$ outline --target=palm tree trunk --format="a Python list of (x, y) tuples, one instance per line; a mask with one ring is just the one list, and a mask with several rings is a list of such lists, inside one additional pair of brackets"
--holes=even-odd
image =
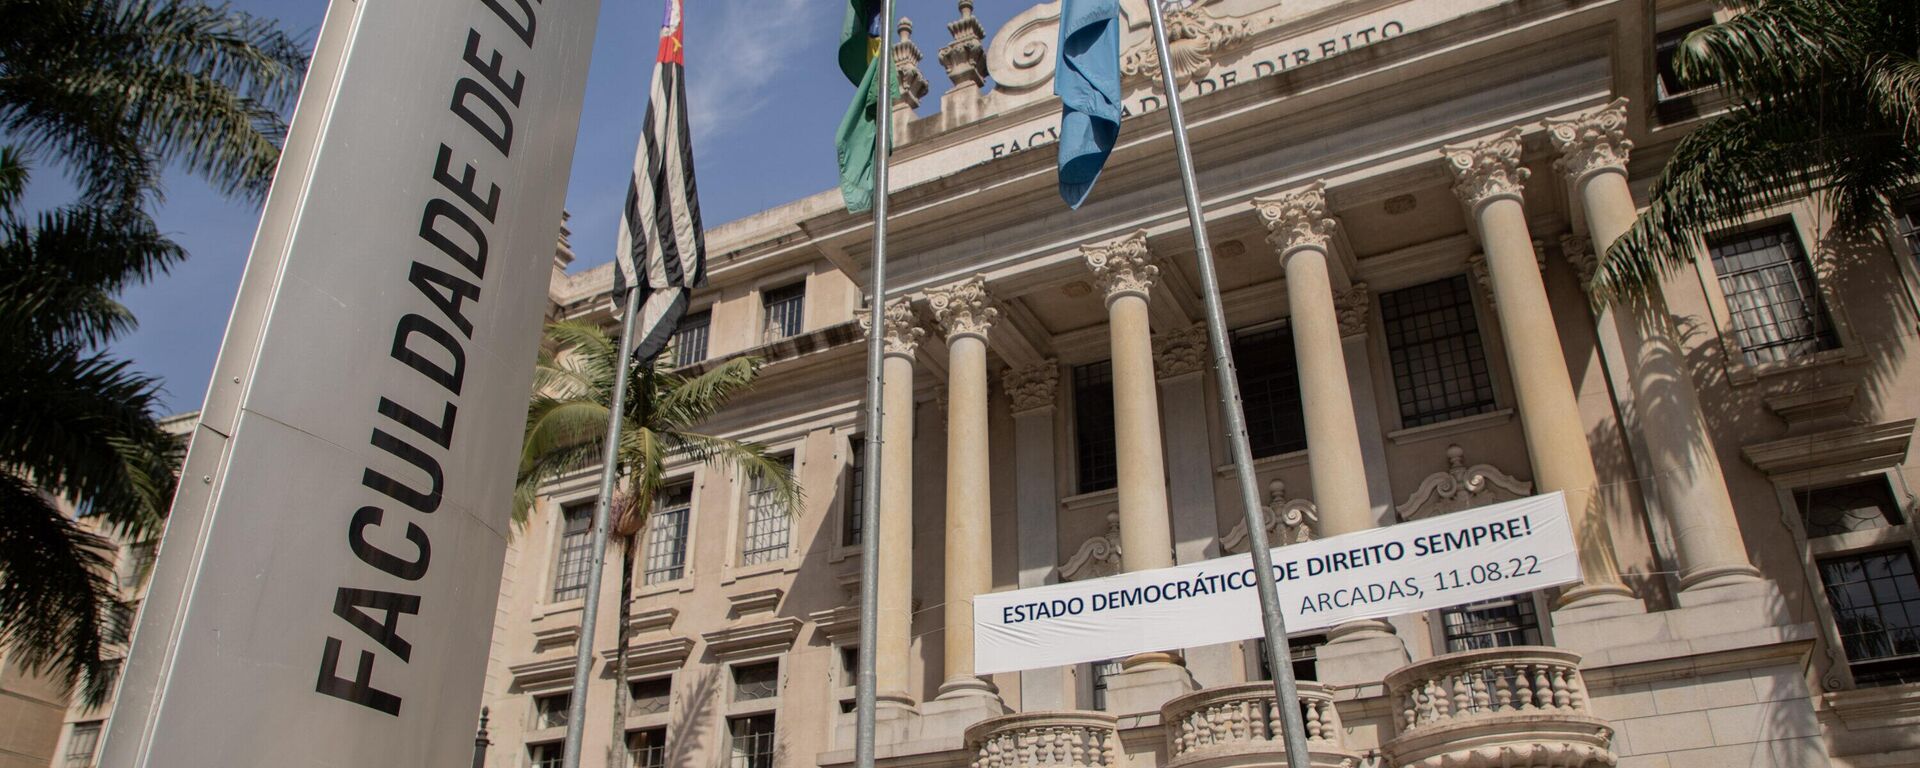
[(610, 746), (608, 768), (628, 768), (626, 749), (626, 722), (630, 692), (628, 688), (629, 671), (627, 650), (629, 633), (630, 606), (633, 583), (634, 548), (637, 542), (637, 535), (630, 534), (623, 538), (620, 546), (622, 562), (615, 661), (616, 677), (613, 712), (613, 739)]

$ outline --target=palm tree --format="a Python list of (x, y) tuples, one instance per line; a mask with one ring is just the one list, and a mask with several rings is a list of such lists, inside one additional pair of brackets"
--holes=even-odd
[(1689, 34), (1675, 56), (1676, 71), (1689, 86), (1716, 85), (1730, 101), (1730, 109), (1683, 138), (1652, 187), (1648, 209), (1609, 250), (1593, 282), (1595, 297), (1613, 301), (1646, 290), (1663, 271), (1688, 263), (1698, 237), (1763, 208), (1811, 196), (1834, 212), (1837, 232), (1881, 237), (1887, 204), (1920, 178), (1920, 12), (1915, 0), (1756, 0), (1746, 13)]
[[(618, 458), (621, 483), (611, 511), (610, 533), (618, 544), (622, 560), (617, 637), (614, 724), (609, 765), (622, 747), (627, 699), (627, 630), (638, 533), (645, 529), (654, 500), (665, 490), (665, 463), (671, 458), (730, 466), (758, 486), (769, 489), (778, 508), (789, 515), (800, 507), (804, 495), (788, 463), (771, 456), (761, 444), (703, 434), (692, 430), (753, 384), (760, 368), (759, 359), (744, 357), (727, 360), (691, 377), (675, 373), (665, 353), (650, 364), (636, 363), (625, 405)], [(549, 325), (538, 362), (514, 496), (513, 517), (523, 526), (543, 484), (600, 464), (620, 352), (617, 338), (593, 323), (564, 321)]]

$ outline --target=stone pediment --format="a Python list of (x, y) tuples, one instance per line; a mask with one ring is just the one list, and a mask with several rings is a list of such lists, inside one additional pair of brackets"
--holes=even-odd
[[(628, 671), (630, 675), (642, 675), (678, 669), (685, 665), (695, 645), (694, 639), (683, 637), (673, 637), (646, 643), (629, 643), (627, 654)], [(607, 648), (600, 651), (601, 658), (610, 663), (615, 660), (616, 648)]]
[(574, 656), (570, 654), (565, 656), (521, 663), (508, 667), (513, 687), (523, 690), (532, 690), (571, 683), (575, 662)]
[[(1268, 541), (1271, 546), (1281, 546), (1313, 540), (1318, 519), (1316, 506), (1311, 500), (1289, 498), (1283, 481), (1276, 479), (1269, 483), (1269, 501), (1261, 510)], [(1244, 519), (1220, 539), (1222, 551), (1235, 554), (1249, 551), (1249, 531)]]
[(707, 649), (716, 659), (723, 660), (748, 656), (783, 652), (791, 647), (804, 623), (800, 618), (783, 617), (752, 624), (731, 627), (706, 633), (702, 636), (707, 645)]
[(1464, 451), (1459, 445), (1450, 445), (1446, 450), (1448, 469), (1427, 476), (1406, 502), (1395, 507), (1402, 521), (1410, 521), (1525, 497), (1532, 495), (1532, 483), (1520, 480), (1490, 464), (1466, 465)]
[(1076, 581), (1109, 576), (1121, 572), (1122, 568), (1118, 512), (1108, 512), (1108, 526), (1105, 532), (1085, 540), (1066, 564), (1060, 566), (1056, 569), (1061, 581)]

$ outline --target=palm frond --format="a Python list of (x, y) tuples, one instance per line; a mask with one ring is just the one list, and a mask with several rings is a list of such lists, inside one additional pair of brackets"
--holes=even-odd
[(100, 705), (111, 691), (114, 665), (101, 654), (115, 599), (108, 554), (112, 543), (81, 528), (23, 478), (7, 471), (0, 475), (0, 563), (0, 644), (14, 650), (13, 659), (30, 672), (51, 674), (69, 687), (80, 685), (83, 699), (90, 707)]

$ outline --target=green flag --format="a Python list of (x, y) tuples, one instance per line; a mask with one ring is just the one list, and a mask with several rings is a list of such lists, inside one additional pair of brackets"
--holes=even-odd
[[(880, 61), (880, 37), (872, 32), (881, 8), (881, 0), (849, 0), (838, 52), (839, 65), (849, 81), (857, 87), (856, 93), (836, 132), (836, 146), (840, 175), (840, 186), (848, 211), (856, 213), (871, 208), (878, 120), (882, 113), (876, 107), (876, 82)], [(894, 94), (898, 93), (897, 78), (889, 78)]]

